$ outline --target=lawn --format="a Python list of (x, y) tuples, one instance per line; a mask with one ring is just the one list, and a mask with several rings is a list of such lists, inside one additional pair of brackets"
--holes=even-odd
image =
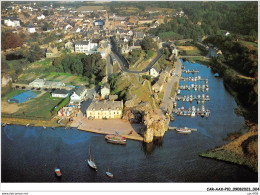
[(40, 117), (47, 118), (51, 117), (51, 112), (56, 105), (64, 99), (62, 98), (53, 98), (50, 93), (47, 92), (42, 95), (19, 105), (19, 109), (15, 114), (23, 116), (23, 115), (27, 116)]

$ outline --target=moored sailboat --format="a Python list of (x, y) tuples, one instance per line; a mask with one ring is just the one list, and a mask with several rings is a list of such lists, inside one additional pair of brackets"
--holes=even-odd
[(111, 173), (109, 169), (109, 165), (107, 163), (107, 166), (106, 175), (111, 178), (113, 178), (113, 174)]
[(89, 144), (89, 155), (88, 164), (89, 166), (97, 171), (97, 167), (94, 161), (94, 157), (95, 156), (91, 157), (91, 149)]

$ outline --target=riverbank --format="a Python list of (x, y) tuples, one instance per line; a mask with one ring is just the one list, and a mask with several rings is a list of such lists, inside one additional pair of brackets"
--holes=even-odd
[(35, 119), (37, 120), (30, 119), (14, 118), (9, 118), (1, 117), (1, 122), (4, 123), (15, 125), (21, 125), (26, 126), (28, 124), (35, 126), (39, 126), (54, 127), (61, 127), (65, 125), (58, 124), (56, 119), (53, 118), (53, 119), (46, 121), (47, 120), (43, 120)]
[(199, 154), (202, 157), (210, 158), (220, 160), (247, 166), (253, 170), (253, 171), (258, 172), (258, 125), (256, 124), (250, 124), (250, 128), (248, 132), (246, 133), (245, 133), (229, 143), (222, 146)]
[[(42, 127), (40, 126), (53, 127), (65, 127), (65, 126), (77, 128), (79, 130), (95, 133), (102, 134), (114, 134), (116, 130), (120, 135), (132, 140), (143, 141), (143, 137), (136, 132), (140, 129), (141, 124), (132, 124), (126, 121), (120, 120), (122, 119), (99, 120), (89, 120), (82, 116), (78, 116), (80, 117), (74, 117), (74, 121), (71, 123), (66, 124), (62, 125), (57, 123), (57, 119), (55, 118), (54, 118), (49, 121), (41, 120), (36, 120), (17, 118), (6, 118), (2, 117), (0, 122), (15, 125), (20, 125), (25, 126), (28, 124), (31, 126), (37, 126)], [(132, 132), (131, 134), (129, 133)]]

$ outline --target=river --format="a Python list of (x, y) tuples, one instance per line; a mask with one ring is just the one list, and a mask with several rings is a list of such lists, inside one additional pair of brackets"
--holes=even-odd
[[(2, 158), (2, 182), (257, 182), (258, 175), (246, 167), (216, 160), (199, 157), (199, 153), (226, 143), (225, 139), (228, 133), (246, 129), (244, 118), (238, 116), (233, 112), (237, 105), (233, 98), (224, 87), (222, 79), (214, 77), (213, 73), (205, 66), (198, 64), (192, 64), (187, 61), (183, 64), (185, 64), (186, 69), (195, 69), (200, 71), (199, 75), (209, 78), (209, 94), (211, 101), (206, 103), (206, 109), (210, 109), (211, 113), (209, 118), (176, 116), (174, 122), (169, 125), (181, 127), (186, 126), (199, 129), (199, 130), (188, 135), (178, 134), (174, 131), (167, 131), (163, 139), (155, 139), (153, 143), (147, 144), (132, 140), (128, 140), (126, 146), (116, 145), (106, 143), (103, 135), (90, 133), (73, 129), (56, 128), (55, 130), (50, 128), (44, 129), (41, 127), (29, 127), (14, 125), (8, 125), (2, 128), (1, 138)], [(98, 171), (96, 172), (89, 168), (87, 164), (88, 152), (89, 144), (94, 155), (96, 163), (98, 167)], [(108, 161), (110, 166), (110, 170), (114, 175), (113, 179), (108, 178), (105, 174)], [(55, 177), (54, 170), (55, 166), (61, 169), (63, 176), (60, 178)]]

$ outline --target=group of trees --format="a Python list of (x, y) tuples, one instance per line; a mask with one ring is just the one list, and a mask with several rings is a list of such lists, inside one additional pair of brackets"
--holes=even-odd
[(71, 73), (77, 75), (82, 76), (86, 79), (85, 80), (92, 84), (96, 82), (97, 83), (102, 80), (106, 73), (106, 64), (105, 60), (103, 60), (100, 53), (95, 53), (90, 55), (80, 54), (72, 54), (63, 56), (56, 58), (53, 60), (53, 64), (58, 72), (62, 72)]
[[(205, 35), (221, 34), (223, 30), (230, 31), (234, 34), (240, 34), (248, 37), (245, 37), (252, 40), (257, 40), (258, 16), (257, 2), (184, 2), (173, 2), (167, 4), (169, 8), (175, 8), (183, 10), (187, 17), (177, 17), (168, 23), (162, 24), (158, 27), (150, 30), (150, 33), (160, 36), (160, 38), (164, 40), (171, 39), (178, 39), (187, 38), (196, 39), (198, 36)], [(164, 4), (162, 1), (162, 7)]]
[(149, 50), (157, 49), (157, 45), (153, 39), (149, 36), (145, 36), (141, 43), (141, 45), (142, 49), (146, 51), (147, 52)]
[(1, 49), (4, 50), (8, 49), (13, 48), (19, 47), (23, 45), (23, 35), (21, 34), (15, 34), (11, 32), (5, 32), (3, 31), (1, 35)]
[(216, 35), (215, 36), (211, 36), (204, 40), (204, 43), (211, 43), (215, 46), (222, 50), (223, 56), (219, 56), (219, 60), (224, 63), (230, 66), (237, 71), (247, 76), (256, 77), (257, 77), (258, 61), (258, 57), (257, 50), (255, 49), (250, 49), (242, 44), (242, 43), (236, 40), (235, 37), (230, 36), (226, 36)]
[(235, 98), (238, 103), (248, 110), (246, 113), (245, 117), (251, 119), (249, 120), (257, 121), (258, 119), (258, 95), (256, 90), (258, 81), (257, 79), (250, 79), (242, 77), (239, 77), (235, 71), (233, 69), (229, 68), (216, 58), (211, 59), (211, 67), (213, 72), (217, 72), (223, 77), (224, 83), (226, 87), (231, 93)]

